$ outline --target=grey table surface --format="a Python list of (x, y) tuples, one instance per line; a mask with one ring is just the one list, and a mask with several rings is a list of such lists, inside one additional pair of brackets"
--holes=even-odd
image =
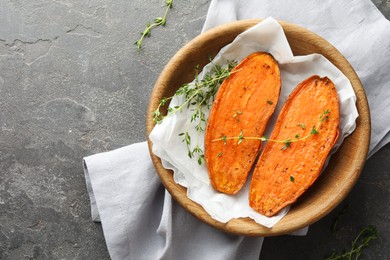
[[(142, 51), (138, 52), (133, 44), (148, 21), (162, 14), (164, 5), (162, 0), (105, 1), (101, 0), (78, 1), (72, 0), (0, 0), (0, 249), (0, 259), (109, 259), (101, 225), (91, 221), (89, 202), (82, 167), (82, 157), (145, 140), (145, 112), (154, 83), (164, 66), (180, 47), (199, 34), (206, 17), (209, 1), (177, 1), (169, 14), (167, 25), (152, 32), (152, 37), (145, 41)], [(378, 237), (364, 252), (361, 259), (390, 259), (390, 209), (389, 205), (390, 185), (390, 144), (369, 159), (356, 186), (342, 204), (326, 217), (311, 226), (308, 235), (303, 237), (283, 236), (265, 239), (260, 259), (321, 259), (334, 251), (341, 251), (347, 248), (360, 229), (368, 225), (375, 225), (379, 232)], [(390, 19), (390, 0), (372, 0), (385, 16)], [(332, 224), (337, 216), (341, 216), (336, 233), (331, 231)]]

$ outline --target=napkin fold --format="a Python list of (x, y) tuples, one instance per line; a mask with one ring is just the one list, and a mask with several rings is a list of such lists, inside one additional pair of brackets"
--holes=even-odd
[(84, 158), (84, 170), (87, 183), (87, 188), (91, 197), (91, 206), (92, 218), (96, 221), (101, 221), (108, 250), (112, 259), (208, 259), (212, 260), (239, 259), (258, 259), (263, 241), (261, 237), (245, 237), (227, 234), (202, 223), (186, 211), (172, 199), (161, 183), (152, 164), (146, 142), (142, 142), (104, 153), (94, 155)]
[[(264, 238), (243, 237), (223, 233), (200, 222), (173, 201), (160, 182), (151, 162), (146, 142), (131, 145), (112, 151), (94, 155), (84, 158), (84, 172), (91, 203), (92, 220), (101, 221), (107, 246), (112, 259), (258, 259)], [(303, 26), (322, 36), (336, 47), (350, 62), (359, 76), (366, 91), (370, 107), (372, 120), (372, 133), (369, 157), (390, 141), (390, 51), (390, 24), (369, 0), (335, 1), (317, 1), (249, 0), (245, 1), (233, 0), (211, 0), (203, 31), (227, 22), (250, 18), (265, 18), (270, 16)]]

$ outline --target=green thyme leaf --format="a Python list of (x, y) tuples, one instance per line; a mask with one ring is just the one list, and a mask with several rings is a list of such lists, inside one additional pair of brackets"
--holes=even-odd
[(291, 146), (291, 141), (292, 143), (291, 139), (288, 139), (284, 141), (284, 145), (281, 149), (281, 150), (285, 150), (289, 147)]
[(243, 131), (241, 131), (238, 137), (238, 144), (239, 144), (243, 141), (244, 137), (243, 135)]
[(313, 125), (311, 132), (310, 133), (311, 135), (316, 134), (320, 133), (319, 132)]
[(227, 142), (227, 137), (228, 136), (224, 135), (223, 134), (222, 139), (225, 145)]
[(321, 122), (326, 121), (328, 121), (330, 112), (329, 109), (326, 109), (320, 117)]

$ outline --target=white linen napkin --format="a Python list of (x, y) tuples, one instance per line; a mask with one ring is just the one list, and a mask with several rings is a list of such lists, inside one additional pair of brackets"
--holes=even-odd
[(88, 191), (91, 197), (91, 208), (93, 221), (101, 221), (108, 250), (112, 259), (206, 259), (214, 260), (237, 259), (258, 259), (263, 240), (262, 238), (236, 236), (224, 233), (204, 224), (188, 213), (172, 199), (161, 183), (152, 164), (146, 142), (131, 145), (112, 151), (94, 155), (84, 158), (84, 169)]
[[(175, 203), (164, 189), (157, 176), (151, 163), (146, 143), (143, 142), (105, 153), (97, 154), (84, 158), (84, 169), (87, 186), (90, 197), (92, 217), (94, 221), (101, 221), (108, 249), (112, 259), (258, 259), (263, 241), (262, 238), (247, 238), (223, 233), (200, 222)], [(351, 63), (357, 72), (365, 88), (369, 101), (372, 119), (372, 133), (370, 151), (370, 156), (378, 150), (390, 140), (390, 51), (390, 24), (369, 0), (333, 1), (315, 1), (249, 0), (245, 1), (233, 0), (212, 0), (209, 9), (203, 31), (220, 24), (231, 21), (249, 18), (265, 18), (270, 16), (303, 26), (319, 34), (338, 48)]]

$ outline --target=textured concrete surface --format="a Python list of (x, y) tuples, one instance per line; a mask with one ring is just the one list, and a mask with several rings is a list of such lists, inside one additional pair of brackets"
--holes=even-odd
[[(137, 52), (133, 43), (139, 36), (147, 21), (162, 15), (164, 5), (161, 0), (106, 1), (100, 0), (81, 1), (67, 0), (0, 0), (0, 218), (0, 259), (109, 259), (100, 225), (91, 221), (89, 203), (82, 168), (82, 156), (113, 149), (132, 143), (145, 140), (144, 120), (149, 95), (160, 71), (177, 50), (200, 32), (209, 4), (208, 0), (192, 1), (177, 1), (169, 15), (167, 27), (154, 30), (152, 36), (144, 42), (144, 50)], [(377, 225), (379, 236), (366, 251), (362, 259), (390, 259), (389, 238), (389, 190), (390, 146), (388, 145), (369, 160), (357, 185), (345, 202), (327, 217), (312, 226), (307, 237), (284, 236), (266, 239), (262, 253), (262, 259), (320, 259), (333, 251), (343, 250), (361, 228), (369, 224)], [(346, 205), (350, 205), (340, 221), (339, 229), (335, 234), (329, 231), (333, 220)], [(389, 20), (390, 14), (390, 4), (388, 0), (373, 0)]]

